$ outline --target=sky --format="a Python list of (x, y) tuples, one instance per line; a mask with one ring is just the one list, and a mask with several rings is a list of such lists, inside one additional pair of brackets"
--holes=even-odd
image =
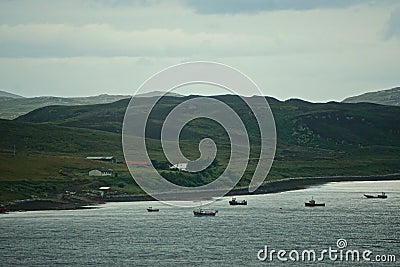
[[(45, 95), (64, 96), (82, 96), (104, 94), (134, 94), (140, 85), (152, 75), (169, 66), (190, 61), (215, 61), (237, 68), (251, 78), (260, 88), (263, 94), (280, 99), (299, 98), (314, 102), (340, 101), (349, 96), (399, 86), (400, 54), (400, 0), (316, 0), (312, 1), (290, 0), (171, 0), (167, 1), (147, 0), (128, 1), (122, 0), (20, 1), (0, 0), (0, 89), (28, 97)], [(205, 94), (218, 93), (211, 88), (195, 87), (185, 93)]]

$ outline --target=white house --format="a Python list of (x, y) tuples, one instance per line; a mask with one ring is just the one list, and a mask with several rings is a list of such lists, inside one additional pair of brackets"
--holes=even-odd
[(107, 186), (103, 186), (98, 189), (101, 191), (111, 191), (111, 187)]
[(187, 167), (188, 163), (178, 163), (173, 165), (169, 168), (172, 169), (177, 169), (181, 171), (186, 171), (187, 169)]
[(113, 170), (111, 169), (104, 168), (100, 168), (98, 169), (94, 169), (90, 171), (89, 172), (89, 176), (112, 176)]

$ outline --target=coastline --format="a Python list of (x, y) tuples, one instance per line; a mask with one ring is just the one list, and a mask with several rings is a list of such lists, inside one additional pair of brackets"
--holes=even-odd
[(96, 204), (97, 203), (88, 199), (62, 199), (64, 200), (56, 199), (25, 199), (23, 200), (18, 200), (10, 202), (5, 205), (6, 209), (6, 212), (29, 211), (52, 210), (65, 210), (84, 209), (93, 208), (89, 206)]
[[(379, 181), (400, 180), (400, 173), (393, 173), (395, 174), (382, 175), (360, 176), (339, 176), (317, 177), (309, 177), (289, 178), (278, 180), (264, 182), (255, 192), (249, 192), (248, 187), (237, 188), (233, 189), (226, 194), (226, 196), (243, 195), (268, 194), (305, 189), (311, 186), (321, 185), (333, 182), (345, 182), (368, 181)], [(91, 199), (74, 198), (72, 199), (30, 199), (13, 201), (6, 204), (6, 211), (14, 212), (15, 211), (27, 211), (50, 210), (67, 210), (80, 209), (97, 208), (89, 206), (97, 204), (99, 202)], [(126, 202), (149, 201), (156, 201), (154, 198), (148, 195), (117, 195), (115, 196), (110, 196), (104, 200), (107, 202)]]
[(288, 191), (305, 189), (311, 186), (315, 186), (329, 183), (334, 182), (346, 182), (369, 181), (379, 181), (400, 180), (400, 173), (396, 173), (392, 174), (382, 175), (358, 176), (336, 176), (314, 177), (308, 177), (290, 178), (278, 180), (264, 182), (255, 192), (249, 194), (248, 187), (234, 189), (227, 194), (228, 196), (233, 195), (246, 195), (259, 194), (278, 193)]

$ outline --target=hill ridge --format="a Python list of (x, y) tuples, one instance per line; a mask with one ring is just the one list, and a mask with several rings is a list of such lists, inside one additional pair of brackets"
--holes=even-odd
[(16, 94), (12, 93), (2, 90), (0, 90), (0, 98), (24, 98), (23, 96)]
[(365, 102), (378, 104), (387, 105), (400, 106), (400, 87), (396, 87), (388, 89), (373, 92), (369, 92), (365, 93), (355, 96), (349, 97), (343, 100), (342, 102), (347, 103), (356, 103)]

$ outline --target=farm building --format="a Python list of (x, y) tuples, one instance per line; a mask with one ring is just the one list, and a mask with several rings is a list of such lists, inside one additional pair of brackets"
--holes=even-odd
[(105, 186), (103, 186), (99, 188), (100, 191), (107, 192), (111, 192), (111, 190), (112, 192), (111, 187)]
[(100, 168), (98, 169), (94, 169), (90, 171), (89, 172), (89, 176), (112, 176), (113, 170), (111, 169), (104, 168)]

